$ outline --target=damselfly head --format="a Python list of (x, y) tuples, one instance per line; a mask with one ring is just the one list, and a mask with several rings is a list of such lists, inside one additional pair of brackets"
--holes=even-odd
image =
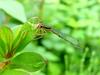
[(37, 28), (42, 29), (40, 28), (44, 28), (43, 24), (42, 23), (38, 23), (36, 27)]

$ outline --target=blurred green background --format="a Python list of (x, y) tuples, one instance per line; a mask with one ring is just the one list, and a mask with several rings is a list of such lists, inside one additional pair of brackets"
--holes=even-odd
[(34, 51), (41, 54), (47, 61), (47, 64), (43, 70), (32, 74), (35, 75), (79, 75), (100, 75), (100, 0), (0, 0), (0, 25), (7, 25), (11, 27), (21, 24), (27, 21), (27, 19), (31, 18), (32, 17), (38, 17), (42, 19), (45, 24), (55, 28), (56, 29), (66, 34), (68, 34), (79, 40), (81, 45), (84, 46), (84, 49), (82, 50), (77, 49), (68, 43), (65, 42), (61, 39), (55, 35), (51, 33), (48, 33), (44, 36), (45, 37), (38, 40), (34, 41), (28, 45), (25, 49), (27, 51)]

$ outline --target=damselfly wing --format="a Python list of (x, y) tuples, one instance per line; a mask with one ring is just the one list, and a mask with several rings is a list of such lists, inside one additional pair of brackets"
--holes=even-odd
[(65, 34), (56, 30), (52, 28), (51, 31), (51, 32), (55, 34), (59, 37), (67, 42), (68, 42), (74, 46), (75, 47), (79, 49), (81, 49), (79, 41), (71, 36), (67, 34)]

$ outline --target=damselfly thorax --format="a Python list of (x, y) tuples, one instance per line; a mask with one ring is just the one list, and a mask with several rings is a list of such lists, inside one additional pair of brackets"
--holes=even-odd
[(37, 23), (35, 27), (36, 35), (35, 39), (39, 39), (43, 37), (45, 34), (46, 33), (51, 30), (51, 28), (47, 26), (43, 25), (43, 23), (38, 23), (38, 25)]

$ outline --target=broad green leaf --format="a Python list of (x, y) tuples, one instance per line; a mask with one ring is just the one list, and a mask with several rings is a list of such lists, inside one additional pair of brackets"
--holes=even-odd
[(22, 53), (16, 56), (16, 57), (12, 59), (10, 67), (13, 68), (17, 69), (17, 68), (26, 70), (31, 72), (36, 71), (42, 69), (45, 65), (44, 58), (39, 54), (32, 52), (25, 52), (23, 53)]
[(28, 73), (23, 71), (11, 69), (12, 70), (6, 70), (2, 73), (0, 75), (30, 75)]
[(2, 54), (3, 55), (11, 51), (13, 38), (13, 34), (10, 28), (9, 28), (5, 26), (4, 26), (0, 28), (0, 51), (1, 49), (0, 54)]
[(14, 38), (13, 45), (13, 49), (11, 49), (15, 52), (18, 52), (22, 50), (25, 46), (31, 42), (33, 38), (33, 34), (32, 27), (33, 26), (26, 24), (18, 26), (17, 27), (13, 29)]
[(22, 22), (26, 22), (26, 18), (25, 14), (24, 9), (21, 3), (18, 2), (13, 0), (0, 0), (0, 9), (4, 10), (5, 12), (14, 18)]
[(23, 48), (24, 50), (24, 48), (27, 44), (31, 42), (36, 35), (35, 26), (38, 22), (38, 18), (36, 17), (34, 17), (30, 19), (25, 23), (14, 28), (13, 27), (14, 38), (13, 45), (13, 49), (11, 50), (15, 50), (13, 51), (18, 52), (22, 50)]

